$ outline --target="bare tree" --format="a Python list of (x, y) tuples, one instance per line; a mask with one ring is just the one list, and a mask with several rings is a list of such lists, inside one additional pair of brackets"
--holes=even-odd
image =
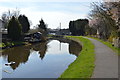
[(4, 29), (8, 28), (7, 27), (7, 25), (9, 21), (12, 17), (13, 16), (16, 18), (18, 18), (20, 14), (20, 10), (16, 8), (17, 9), (12, 11), (8, 10), (8, 11), (3, 13), (1, 17), (3, 22), (4, 22)]
[(99, 31), (100, 35), (103, 39), (107, 39), (110, 38), (108, 37), (112, 35), (116, 36), (116, 31), (117, 27), (115, 21), (112, 17), (113, 13), (111, 13), (111, 9), (114, 7), (109, 8), (111, 7), (107, 7), (109, 6), (105, 4), (107, 3), (92, 3), (92, 8), (93, 8), (90, 13), (90, 15), (89, 13), (90, 19), (96, 19), (96, 23), (92, 24), (96, 27), (97, 27), (98, 32)]

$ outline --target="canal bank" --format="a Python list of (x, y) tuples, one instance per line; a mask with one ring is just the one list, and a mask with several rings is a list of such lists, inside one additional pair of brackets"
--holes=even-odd
[(0, 49), (4, 49), (11, 48), (19, 46), (24, 46), (31, 45), (35, 43), (38, 43), (47, 41), (48, 40), (41, 41), (37, 40), (39, 41), (5, 41), (0, 43)]
[(91, 76), (92, 76), (95, 65), (94, 64), (95, 60), (94, 47), (94, 46), (91, 41), (85, 38), (78, 36), (67, 36), (68, 39), (71, 39), (78, 42), (80, 44), (82, 44), (82, 50), (76, 60), (68, 66), (68, 67), (62, 74), (59, 78), (91, 78)]
[(14, 47), (18, 46), (27, 45), (27, 43), (20, 41), (10, 41), (12, 42), (8, 42), (2, 43), (4, 42), (0, 43), (0, 47), (1, 49), (5, 49)]

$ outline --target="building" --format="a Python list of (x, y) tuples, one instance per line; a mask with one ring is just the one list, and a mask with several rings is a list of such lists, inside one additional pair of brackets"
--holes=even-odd
[(61, 29), (60, 32), (61, 35), (71, 35), (70, 30), (68, 29)]
[(4, 28), (4, 20), (3, 22), (0, 18), (0, 31), (1, 33)]
[(70, 29), (51, 29), (51, 31), (50, 29), (48, 33), (54, 35), (70, 35), (71, 34), (69, 30)]

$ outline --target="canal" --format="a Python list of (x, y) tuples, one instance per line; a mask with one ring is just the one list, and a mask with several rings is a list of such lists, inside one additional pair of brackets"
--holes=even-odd
[[(31, 45), (15, 47), (13, 48), (7, 49), (3, 51), (1, 56), (0, 57), (0, 62), (2, 59), (2, 77), (5, 78), (58, 78), (68, 67), (77, 57), (79, 54), (82, 48), (77, 42), (72, 41), (66, 42), (62, 42), (58, 40), (51, 40), (46, 42), (36, 43)], [(14, 62), (14, 64), (9, 64), (7, 63)]]

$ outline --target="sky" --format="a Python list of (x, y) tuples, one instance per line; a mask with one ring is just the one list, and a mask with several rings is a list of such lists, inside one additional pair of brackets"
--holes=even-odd
[(48, 28), (53, 28), (51, 29), (59, 28), (60, 26), (60, 22), (61, 24), (61, 28), (68, 28), (69, 26), (69, 22), (75, 20), (79, 19), (83, 19), (88, 18), (88, 13), (90, 12), (91, 8), (90, 4), (93, 2), (99, 1), (101, 0), (0, 0), (0, 18), (3, 13), (3, 12), (7, 12), (8, 10), (12, 10), (11, 11), (16, 9), (16, 8), (20, 10), (20, 14), (23, 14), (27, 16), (28, 18), (32, 23), (31, 28), (32, 28), (38, 24), (41, 19), (41, 17), (48, 26)]

